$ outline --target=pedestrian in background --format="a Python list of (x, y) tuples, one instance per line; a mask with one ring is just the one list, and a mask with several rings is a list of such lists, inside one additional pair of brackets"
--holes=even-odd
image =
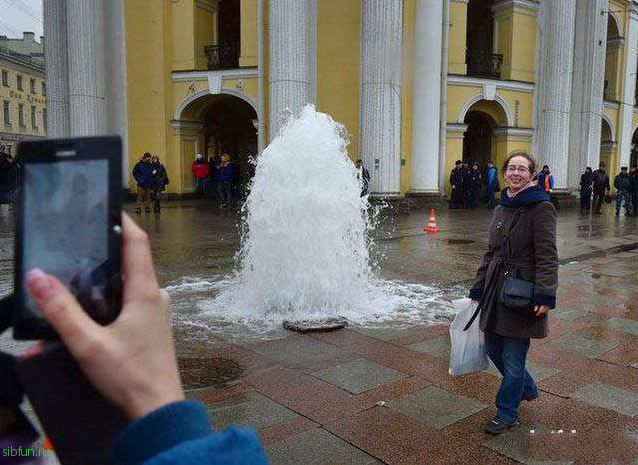
[(450, 179), (451, 191), (449, 209), (455, 209), (462, 208), (463, 204), (463, 178), (462, 163), (459, 159), (455, 163), (455, 168), (453, 168), (450, 174)]
[(232, 197), (232, 185), (235, 175), (235, 167), (231, 164), (229, 155), (225, 153), (221, 157), (221, 163), (218, 169), (218, 186), (221, 203), (221, 208), (226, 208), (231, 205)]
[(638, 166), (632, 164), (630, 175), (630, 191), (632, 207), (632, 216), (637, 218), (638, 214)]
[(13, 201), (13, 194), (17, 187), (18, 183), (18, 172), (17, 165), (9, 153), (0, 152), (0, 204), (11, 204)]
[(580, 208), (581, 212), (589, 212), (591, 205), (592, 186), (594, 177), (593, 172), (591, 167), (587, 167), (585, 171), (581, 176), (580, 185)]
[(143, 154), (142, 158), (134, 167), (133, 172), (133, 176), (137, 184), (137, 204), (136, 213), (142, 213), (142, 206), (148, 214), (151, 210), (150, 205), (150, 198), (155, 182), (155, 177), (153, 173), (153, 168), (151, 162), (151, 154), (147, 152)]
[(487, 207), (491, 209), (495, 208), (496, 202), (495, 193), (500, 190), (498, 178), (498, 170), (494, 164), (489, 160), (487, 164), (486, 175), (486, 183), (487, 197), (488, 203)]
[(195, 177), (196, 183), (196, 191), (200, 198), (204, 196), (206, 191), (207, 181), (208, 180), (210, 171), (209, 166), (202, 154), (198, 153), (195, 160), (192, 164), (192, 171)]
[(471, 177), (472, 175), (471, 170), (467, 161), (463, 159), (461, 168), (462, 174), (462, 208), (470, 208), (471, 198)]
[(551, 174), (548, 165), (544, 165), (541, 171), (538, 175), (538, 185), (546, 192), (550, 192), (553, 190), (554, 184), (553, 176)]
[(480, 170), (477, 162), (473, 162), (472, 165), (469, 176), (469, 195), (468, 208), (477, 208), (479, 205), (481, 195), (482, 187), (482, 180)]
[(160, 161), (158, 156), (153, 155), (151, 159), (151, 163), (153, 168), (153, 174), (155, 178), (155, 183), (153, 187), (153, 192), (154, 212), (159, 214), (161, 206), (161, 194), (165, 189), (167, 184), (169, 184), (169, 179), (166, 170), (164, 166)]
[(360, 197), (367, 195), (369, 187), (370, 176), (368, 170), (365, 168), (361, 159), (356, 160), (357, 177), (361, 190)]
[[(501, 385), (496, 396), (497, 415), (486, 426), (486, 433), (499, 434), (518, 424), (519, 407), (522, 400), (533, 401), (539, 394), (537, 385), (526, 368), (526, 358), (531, 338), (544, 338), (548, 336), (548, 310), (555, 307), (558, 282), (558, 262), (556, 242), (556, 212), (548, 193), (532, 181), (535, 168), (535, 160), (522, 150), (509, 155), (502, 167), (508, 187), (501, 192), (501, 203), (495, 210), (490, 228), (488, 249), (478, 270), (475, 283), (468, 296), (479, 303), (476, 311), (480, 313), (480, 329), (484, 331), (487, 354), (502, 375)], [(506, 297), (513, 294), (519, 296), (514, 302)]]
[(630, 191), (630, 185), (631, 181), (626, 167), (621, 167), (621, 171), (615, 178), (614, 182), (614, 186), (617, 190), (616, 197), (616, 210), (615, 215), (619, 216), (621, 208), (624, 204), (626, 214), (630, 214), (630, 208), (629, 203), (631, 198)]
[(610, 192), (610, 181), (605, 169), (605, 164), (601, 162), (598, 169), (593, 172), (593, 205), (595, 209), (594, 214), (601, 214), (601, 209), (605, 196)]

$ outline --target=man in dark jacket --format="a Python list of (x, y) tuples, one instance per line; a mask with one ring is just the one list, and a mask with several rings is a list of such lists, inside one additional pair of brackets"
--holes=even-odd
[(605, 195), (609, 193), (610, 189), (610, 183), (609, 178), (605, 170), (605, 164), (601, 162), (598, 169), (594, 171), (593, 176), (593, 201), (595, 210), (594, 214), (601, 214), (601, 207), (603, 203)]
[(165, 190), (166, 186), (169, 182), (166, 170), (164, 166), (159, 160), (158, 156), (154, 155), (151, 162), (153, 169), (153, 174), (155, 178), (155, 183), (153, 187), (154, 213), (159, 213), (161, 207), (160, 203), (161, 199), (161, 193)]
[(629, 175), (630, 177), (630, 192), (632, 207), (632, 216), (638, 216), (638, 166), (632, 164), (631, 170)]
[(591, 199), (593, 179), (593, 173), (591, 167), (587, 167), (585, 171), (581, 176), (580, 185), (580, 206), (581, 212), (588, 212), (591, 207)]
[(9, 154), (0, 152), (0, 204), (8, 203), (6, 204), (12, 203), (12, 195), (17, 186), (17, 168), (14, 160)]
[(630, 193), (630, 184), (631, 182), (630, 177), (627, 171), (627, 167), (621, 167), (621, 173), (617, 175), (614, 181), (614, 186), (617, 190), (616, 199), (616, 211), (615, 215), (619, 216), (621, 207), (623, 206), (623, 201), (625, 207), (626, 213), (630, 213), (629, 209)]
[(482, 182), (481, 175), (478, 165), (478, 163), (474, 162), (468, 176), (469, 180), (469, 195), (468, 208), (477, 208), (479, 204), (481, 193)]
[(141, 213), (143, 205), (147, 213), (151, 211), (150, 204), (150, 198), (152, 190), (155, 185), (155, 177), (153, 173), (153, 167), (151, 163), (151, 154), (147, 151), (133, 169), (133, 176), (137, 184), (137, 213)]
[(471, 177), (472, 175), (471, 170), (467, 161), (463, 160), (462, 165), (462, 208), (470, 208), (471, 198)]
[(463, 178), (462, 163), (459, 159), (455, 163), (455, 168), (451, 170), (450, 179), (451, 191), (450, 202), (449, 209), (455, 209), (462, 208), (463, 204)]

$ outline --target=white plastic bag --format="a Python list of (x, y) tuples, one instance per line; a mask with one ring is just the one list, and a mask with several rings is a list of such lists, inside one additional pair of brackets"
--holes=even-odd
[(478, 303), (468, 298), (451, 301), (456, 312), (456, 316), (450, 326), (450, 332), (451, 346), (449, 366), (449, 374), (455, 376), (477, 372), (485, 370), (489, 367), (489, 361), (486, 352), (484, 338), (484, 334), (479, 327), (479, 317), (478, 315), (467, 331), (462, 331), (476, 310)]

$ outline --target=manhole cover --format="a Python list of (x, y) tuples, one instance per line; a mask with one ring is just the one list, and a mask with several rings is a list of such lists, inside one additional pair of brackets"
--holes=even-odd
[(183, 385), (188, 389), (207, 387), (221, 388), (226, 386), (239, 378), (242, 374), (244, 370), (238, 363), (230, 359), (218, 358), (179, 358), (178, 365)]
[(466, 239), (449, 239), (446, 241), (450, 244), (468, 244), (476, 242), (474, 240)]

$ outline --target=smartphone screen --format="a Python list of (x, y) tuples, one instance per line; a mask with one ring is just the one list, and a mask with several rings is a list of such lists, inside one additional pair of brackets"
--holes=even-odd
[[(52, 163), (29, 163), (24, 166), (24, 220), (22, 262), (24, 273), (23, 289), (28, 289), (25, 272), (36, 267), (55, 276), (75, 294), (82, 305), (90, 307), (96, 319), (106, 318), (109, 309), (105, 294), (105, 288), (108, 263), (107, 213), (108, 205), (108, 160), (86, 160), (63, 161)], [(26, 292), (26, 309), (39, 317), (39, 312), (30, 294)]]
[(19, 148), (22, 164), (22, 176), (17, 213), (18, 217), (16, 235), (16, 288), (18, 301), (14, 317), (14, 339), (54, 338), (55, 334), (41, 314), (30, 292), (26, 277), (29, 270), (37, 268), (56, 277), (73, 293), (84, 310), (98, 323), (107, 324), (116, 319), (121, 303), (121, 276), (120, 272), (121, 238), (119, 234), (121, 222), (121, 143), (118, 138), (105, 137), (21, 143)]

